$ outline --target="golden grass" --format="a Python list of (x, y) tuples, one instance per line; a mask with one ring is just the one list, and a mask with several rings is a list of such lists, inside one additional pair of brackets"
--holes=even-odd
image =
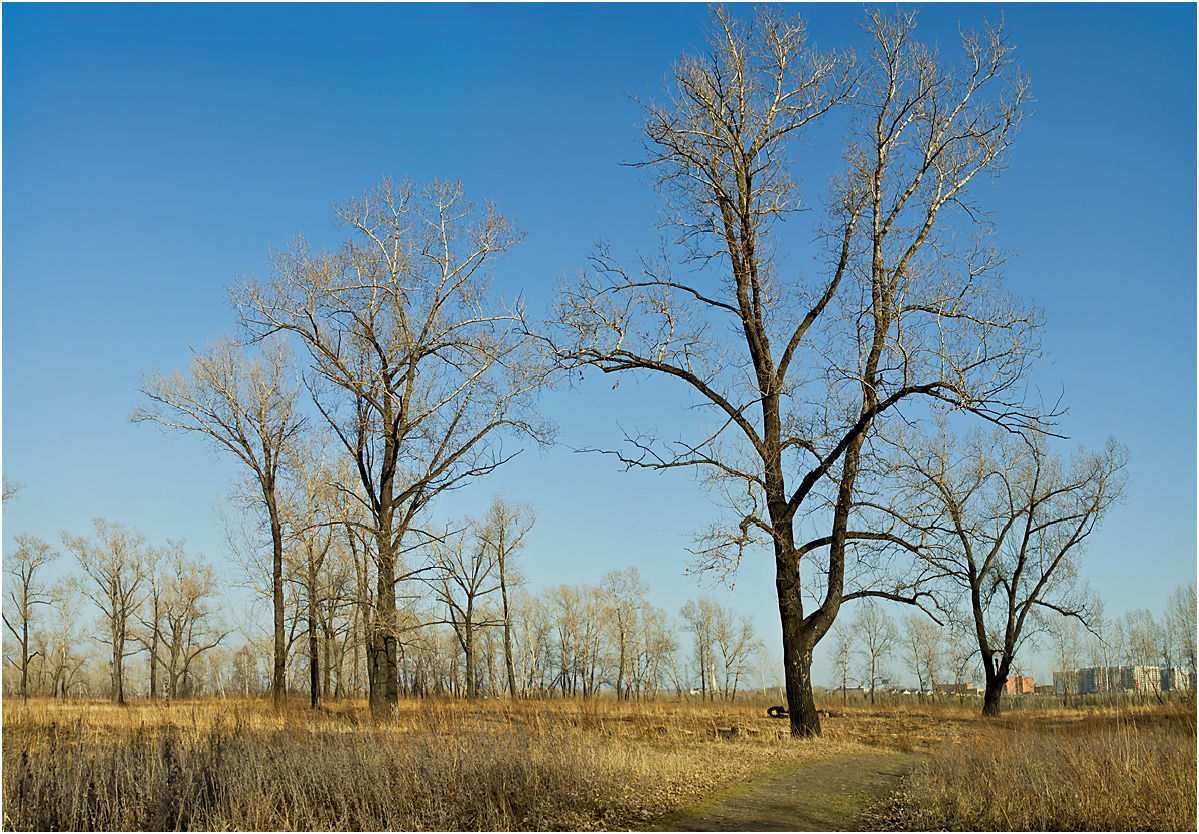
[(995, 722), (980, 722), (974, 731), (957, 743), (944, 746), (909, 774), (900, 790), (875, 814), (879, 827), (913, 830), (1145, 830), (1196, 831), (1196, 724), (1194, 704), (1121, 709), (1049, 710), (1034, 714), (1017, 714)]
[(370, 722), (364, 702), (343, 701), (315, 714), (296, 701), (278, 714), (264, 701), (234, 699), (135, 704), (121, 709), (104, 703), (39, 701), (3, 705), (3, 825), (9, 830), (176, 830), (183, 829), (304, 830), (587, 830), (643, 827), (754, 777), (816, 759), (879, 749), (928, 754), (894, 797), (874, 815), (878, 827), (999, 830), (1166, 828), (1195, 830), (1195, 706), (1026, 711), (989, 723), (969, 703), (830, 707), (821, 739), (792, 742), (785, 721), (767, 719), (763, 703), (710, 704), (686, 702), (404, 700), (392, 722)]
[[(767, 720), (760, 706), (620, 703), (571, 701), (462, 703), (436, 700), (403, 701), (394, 723), (372, 724), (362, 703), (344, 703), (317, 715), (296, 706), (276, 715), (264, 702), (215, 701), (117, 708), (106, 705), (44, 702), (4, 706), (4, 827), (16, 830), (178, 830), (182, 829), (321, 830), (478, 830), (627, 828), (658, 818), (728, 785), (807, 759), (860, 749), (857, 742), (833, 736), (800, 746), (784, 739), (785, 722)], [(733, 738), (722, 736), (716, 728), (739, 726)]]

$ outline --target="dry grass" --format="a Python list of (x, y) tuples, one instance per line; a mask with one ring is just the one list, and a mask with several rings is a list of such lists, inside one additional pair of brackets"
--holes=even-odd
[(993, 723), (982, 722), (960, 743), (946, 745), (904, 779), (903, 787), (875, 814), (879, 827), (919, 830), (1196, 830), (1196, 725), (1194, 705), (1177, 704), (1164, 708), (1057, 710), (1017, 715)]
[(3, 828), (18, 830), (173, 830), (177, 829), (314, 830), (484, 830), (615, 829), (643, 826), (751, 778), (815, 759), (879, 749), (929, 754), (894, 797), (874, 815), (878, 827), (998, 830), (1157, 828), (1195, 830), (1195, 707), (1029, 711), (985, 723), (972, 705), (944, 704), (837, 708), (820, 739), (794, 743), (785, 737), (787, 723), (766, 718), (763, 704), (625, 703), (602, 701), (453, 702), (428, 699), (402, 702), (394, 722), (372, 724), (362, 702), (343, 702), (315, 715), (297, 703), (278, 715), (264, 701), (206, 701), (112, 707), (108, 704), (40, 702), (4, 704), (3, 771)]
[[(4, 828), (18, 830), (175, 830), (179, 829), (368, 830), (478, 830), (623, 828), (643, 824), (734, 783), (799, 761), (860, 749), (856, 742), (834, 735), (806, 745), (790, 744), (782, 735), (786, 723), (768, 720), (759, 706), (547, 702), (468, 704), (426, 700), (404, 702), (395, 721), (381, 726), (367, 721), (363, 703), (345, 704), (317, 716), (297, 707), (277, 716), (262, 702), (210, 702), (135, 706), (123, 710), (103, 704), (5, 704), (3, 758)], [(721, 737), (717, 727), (741, 727), (734, 738)]]

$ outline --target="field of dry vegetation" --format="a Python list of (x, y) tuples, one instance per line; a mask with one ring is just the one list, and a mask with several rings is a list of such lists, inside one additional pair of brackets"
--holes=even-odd
[(262, 701), (205, 701), (134, 705), (125, 709), (97, 703), (5, 702), (3, 720), (3, 815), (7, 830), (161, 830), (194, 829), (347, 830), (635, 829), (754, 777), (820, 759), (879, 749), (926, 753), (896, 795), (872, 813), (880, 828), (1167, 828), (1195, 830), (1195, 721), (1193, 707), (1089, 714), (1078, 712), (1024, 714), (987, 726), (969, 706), (854, 708), (826, 720), (823, 738), (795, 743), (784, 736), (786, 722), (766, 719), (762, 704), (626, 703), (599, 701), (448, 702), (429, 699), (402, 701), (397, 720), (384, 726), (370, 723), (363, 703), (342, 703), (315, 715), (298, 704), (278, 716)]

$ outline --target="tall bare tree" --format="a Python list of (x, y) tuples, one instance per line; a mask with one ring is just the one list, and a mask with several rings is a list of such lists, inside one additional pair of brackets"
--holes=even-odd
[(14, 616), (17, 626), (10, 621), (6, 612), (3, 616), (3, 621), (19, 643), (21, 651), (20, 664), (21, 679), (20, 691), (23, 702), (28, 700), (28, 677), (29, 663), (33, 656), (30, 651), (30, 626), (35, 618), (34, 606), (51, 604), (52, 598), (37, 574), (57, 556), (49, 544), (31, 535), (22, 534), (15, 537), (13, 549), (7, 553), (6, 570), (10, 578), (8, 600), (11, 604), (8, 609)]
[(993, 435), (975, 430), (960, 444), (944, 429), (935, 439), (922, 440), (910, 434), (897, 443), (896, 471), (908, 484), (920, 509), (904, 515), (903, 522), (937, 535), (922, 550), (922, 557), (967, 596), (972, 626), (986, 678), (983, 714), (998, 716), (1005, 682), (1020, 645), (1030, 634), (1036, 612), (1048, 611), (1087, 620), (1086, 600), (1074, 591), (1078, 560), (1091, 534), (1123, 492), (1127, 451), (1113, 439), (1097, 454), (1080, 449), (1069, 463), (1049, 451), (1044, 436), (1024, 438), (997, 430)]
[(207, 436), (217, 449), (232, 454), (253, 473), (270, 529), (272, 549), (271, 583), (273, 608), (274, 650), (272, 693), (276, 707), (281, 707), (285, 693), (286, 646), (283, 571), (283, 530), (278, 501), (279, 475), (288, 447), (304, 427), (304, 418), (297, 408), (298, 382), (293, 375), (290, 355), (282, 341), (264, 341), (260, 355), (248, 355), (231, 340), (223, 339), (202, 352), (194, 350), (189, 372), (166, 375), (155, 371), (146, 376), (139, 391), (151, 402), (134, 410), (130, 418), (135, 422), (153, 421), (170, 430), (195, 432)]
[(875, 691), (880, 680), (884, 675), (886, 663), (899, 641), (899, 636), (893, 622), (879, 603), (871, 598), (863, 602), (851, 625), (859, 646), (859, 651), (864, 667), (863, 679), (869, 682), (871, 704), (875, 704)]
[(72, 553), (93, 583), (83, 591), (101, 610), (110, 649), (111, 697), (115, 704), (126, 705), (124, 690), (124, 658), (133, 651), (129, 646), (132, 622), (144, 598), (144, 587), (147, 571), (144, 537), (122, 524), (98, 518), (94, 520), (96, 539), (92, 539), (63, 532), (62, 537), (66, 549)]
[(512, 643), (511, 610), (509, 600), (509, 592), (513, 585), (519, 582), (519, 575), (513, 564), (513, 559), (523, 545), (524, 539), (535, 523), (535, 516), (531, 507), (511, 501), (503, 496), (496, 495), (488, 512), (482, 523), (481, 533), (485, 542), (491, 549), (495, 560), (502, 607), (504, 661), (509, 695), (516, 698), (517, 688)]
[(501, 446), (505, 436), (539, 436), (542, 428), (533, 418), (531, 396), (543, 378), (530, 364), (526, 341), (515, 332), (520, 309), (497, 302), (488, 291), (493, 260), (521, 239), (512, 224), (492, 207), (475, 208), (457, 183), (436, 182), (422, 189), (386, 180), (363, 197), (338, 207), (335, 214), (351, 235), (335, 253), (314, 253), (302, 240), (275, 257), (270, 278), (264, 282), (249, 281), (233, 290), (245, 325), (258, 334), (288, 333), (300, 339), (311, 358), (309, 383), (317, 406), (355, 462), (374, 542), (377, 584), (369, 649), (372, 715), (392, 715), (398, 699), (396, 584), (408, 572), (402, 560), (406, 537), (417, 535), (416, 518), (437, 495), (496, 469), (516, 453)]
[[(891, 541), (893, 533), (850, 526), (866, 441), (890, 420), (919, 418), (913, 400), (968, 411), (996, 422), (1027, 424), (1020, 381), (1036, 348), (1037, 315), (1010, 301), (998, 288), (1000, 257), (983, 243), (987, 229), (968, 190), (973, 180), (1000, 171), (1028, 101), (1027, 82), (1014, 68), (1012, 47), (1001, 29), (963, 36), (961, 66), (952, 68), (915, 37), (915, 14), (869, 13), (865, 25), (873, 46), (864, 63), (808, 46), (803, 22), (766, 8), (746, 23), (717, 8), (708, 51), (677, 63), (668, 99), (646, 105), (646, 165), (655, 173), (689, 273), (674, 275), (665, 259), (646, 260), (630, 271), (606, 248), (563, 294), (554, 311), (550, 346), (564, 366), (658, 375), (679, 385), (714, 417), (704, 434), (667, 443), (653, 436), (629, 436), (620, 456), (626, 465), (660, 469), (695, 467), (728, 508), (727, 517), (699, 537), (700, 564), (729, 571), (750, 546), (762, 544), (773, 554), (792, 734), (815, 734), (820, 726), (811, 691), (811, 655), (846, 599), (873, 594), (913, 602), (918, 595), (899, 581), (846, 588), (847, 554), (855, 541)], [(831, 111), (849, 113), (845, 171), (833, 179), (823, 224), (824, 264), (816, 277), (789, 278), (778, 233), (802, 205), (788, 151), (807, 126)], [(797, 542), (797, 521), (821, 509), (827, 534)], [(954, 241), (960, 225), (973, 225), (978, 239), (962, 247)], [(805, 569), (815, 608), (805, 612)]]

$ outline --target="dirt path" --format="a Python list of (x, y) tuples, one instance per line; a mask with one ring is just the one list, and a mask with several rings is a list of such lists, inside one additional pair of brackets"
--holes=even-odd
[(687, 811), (672, 815), (654, 824), (653, 830), (699, 831), (861, 831), (861, 813), (866, 806), (887, 795), (916, 759), (913, 754), (879, 753), (851, 755), (806, 763), (795, 769), (751, 783), (733, 794), (709, 801)]

